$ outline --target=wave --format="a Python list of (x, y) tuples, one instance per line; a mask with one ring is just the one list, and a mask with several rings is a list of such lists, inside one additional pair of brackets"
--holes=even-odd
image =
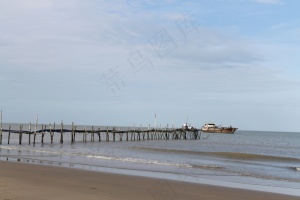
[(292, 170), (300, 172), (300, 167), (290, 167), (291, 170), (292, 168)]
[(235, 152), (208, 152), (204, 154), (208, 155), (222, 157), (231, 159), (246, 160), (251, 160), (270, 161), (278, 161), (283, 162), (281, 161), (292, 162), (300, 162), (300, 159), (296, 158), (285, 157), (275, 156), (266, 155), (256, 154), (241, 153)]
[(234, 152), (215, 152), (195, 151), (184, 150), (168, 149), (163, 149), (147, 147), (133, 147), (140, 149), (150, 151), (154, 151), (171, 153), (182, 154), (187, 154), (203, 156), (215, 157), (219, 157), (223, 158), (241, 160), (248, 160), (267, 161), (278, 161), (283, 162), (281, 161), (290, 162), (300, 162), (300, 159), (296, 158), (286, 157), (274, 156), (258, 154), (253, 154)]
[(106, 156), (100, 155), (102, 156), (96, 155), (89, 155), (85, 157), (100, 159), (112, 160), (119, 161), (135, 163), (146, 164), (162, 165), (167, 166), (181, 167), (186, 168), (192, 168), (192, 166), (184, 163), (178, 163), (163, 161), (153, 160), (149, 160), (140, 158), (124, 157), (116, 157)]
[(212, 165), (192, 165), (193, 168), (207, 169), (214, 170), (219, 170), (224, 168), (222, 166)]
[[(3, 146), (5, 147), (1, 147), (1, 149), (21, 151), (31, 151), (29, 152), (47, 154), (40, 157), (49, 157), (49, 153), (52, 156), (58, 156), (62, 155), (69, 156), (75, 156), (91, 158), (106, 160), (110, 160), (127, 162), (145, 164), (161, 165), (165, 166), (169, 166), (187, 168), (192, 168), (192, 166), (187, 164), (183, 163), (172, 162), (155, 160), (139, 158), (129, 157), (122, 157), (107, 155), (103, 154), (103, 155), (96, 154), (89, 152), (78, 152), (77, 150), (65, 149), (61, 150), (53, 149), (33, 149), (29, 147), (11, 146)], [(25, 155), (23, 154), (15, 155), (9, 154), (11, 155), (2, 155), (2, 157), (36, 157), (36, 155)]]

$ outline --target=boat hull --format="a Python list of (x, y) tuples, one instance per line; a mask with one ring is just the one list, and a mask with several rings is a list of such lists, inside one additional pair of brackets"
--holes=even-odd
[(237, 129), (238, 128), (202, 128), (201, 130), (202, 132), (217, 133), (233, 134)]

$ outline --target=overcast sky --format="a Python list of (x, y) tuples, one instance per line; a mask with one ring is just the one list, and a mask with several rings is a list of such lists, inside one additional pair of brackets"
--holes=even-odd
[(299, 12), (300, 1), (296, 0), (192, 0), (188, 1), (162, 0), (121, 0), (117, 1), (97, 0), (0, 0), (0, 109), (2, 109), (4, 122), (34, 122), (38, 112), (40, 123), (60, 122), (93, 125), (145, 126), (154, 125), (154, 117), (156, 113), (158, 125), (180, 126), (187, 121), (196, 127), (201, 127), (204, 122), (235, 126), (242, 130), (300, 131), (299, 121), (300, 117), (300, 16)]

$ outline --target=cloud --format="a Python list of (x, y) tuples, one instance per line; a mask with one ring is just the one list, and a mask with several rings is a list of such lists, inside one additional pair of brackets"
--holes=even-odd
[(228, 36), (217, 31), (205, 28), (199, 29), (199, 31), (194, 37), (190, 38), (190, 43), (185, 45), (181, 45), (176, 52), (174, 50), (174, 59), (179, 60), (193, 61), (195, 65), (201, 68), (206, 69), (214, 69), (229, 68), (237, 66), (252, 65), (263, 61), (265, 59), (263, 57), (257, 49), (259, 49), (259, 45), (255, 41), (247, 40), (241, 38)]
[(266, 4), (277, 4), (281, 3), (281, 0), (253, 0), (254, 2)]
[[(144, 112), (153, 114), (154, 110), (163, 110), (166, 121), (176, 115), (184, 116), (190, 111), (198, 119), (199, 110), (203, 113), (213, 113), (210, 108), (225, 113), (223, 108), (230, 109), (237, 105), (241, 113), (251, 107), (254, 113), (256, 106), (262, 109), (270, 101), (271, 109), (285, 101), (287, 105), (293, 103), (297, 105), (299, 83), (282, 74), (285, 70), (290, 74), (295, 74), (295, 80), (299, 77), (289, 68), (291, 64), (297, 65), (298, 48), (291, 49), (292, 44), (281, 44), (287, 40), (274, 40), (275, 31), (269, 31), (264, 40), (257, 32), (262, 33), (262, 29), (258, 30), (258, 16), (245, 17), (248, 13), (258, 12), (265, 13), (258, 4), (254, 4), (253, 11), (247, 12), (242, 0), (238, 5), (219, 5), (210, 1), (195, 1), (194, 6), (179, 6), (177, 2), (169, 0), (163, 1), (152, 0), (142, 1), (96, 1), (92, 0), (82, 1), (71, 0), (61, 1), (56, 0), (34, 1), (8, 1), (0, 0), (0, 66), (1, 70), (0, 81), (0, 93), (7, 95), (1, 100), (1, 105), (6, 105), (5, 109), (18, 111), (13, 106), (26, 107), (28, 112), (44, 112), (46, 117), (49, 111), (60, 110), (65, 113), (64, 119), (77, 115), (79, 120), (90, 123), (97, 123), (97, 116), (86, 112), (98, 112), (104, 117), (108, 116), (125, 125), (129, 120), (133, 121), (143, 119)], [(113, 94), (109, 88), (99, 84), (102, 74), (108, 73), (118, 65), (118, 75), (124, 77), (125, 86)], [(136, 72), (128, 60), (131, 54), (138, 51), (154, 65)], [(166, 47), (167, 43), (158, 43), (166, 38), (158, 38), (148, 41), (164, 29), (173, 41), (170, 51), (161, 57), (157, 54), (158, 48)], [(203, 21), (193, 28), (183, 20), (186, 13), (191, 14), (193, 21)], [(124, 113), (135, 113), (131, 119), (124, 119), (124, 115), (119, 115), (119, 109)], [(77, 106), (86, 111), (72, 114), (72, 108)], [(280, 3), (280, 1), (257, 1), (259, 3)], [(227, 30), (231, 27), (238, 27), (233, 32)], [(104, 121), (111, 124), (116, 121)], [(293, 56), (288, 52), (293, 50)]]

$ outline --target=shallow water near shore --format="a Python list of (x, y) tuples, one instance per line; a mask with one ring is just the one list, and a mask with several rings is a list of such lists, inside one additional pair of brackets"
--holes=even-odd
[[(144, 176), (163, 178), (183, 181), (218, 185), (290, 194), (300, 196), (300, 156), (299, 151), (300, 133), (269, 132), (251, 131), (238, 131), (234, 134), (201, 134), (201, 140), (157, 140), (123, 141), (108, 142), (104, 141), (99, 142), (95, 137), (96, 142), (82, 142), (82, 134), (78, 134), (75, 143), (71, 143), (70, 134), (65, 133), (63, 145), (59, 143), (60, 134), (54, 135), (54, 143), (51, 145), (49, 133), (45, 135), (45, 143), (41, 144), (40, 134), (36, 137), (38, 142), (34, 145), (28, 143), (28, 136), (24, 134), (22, 146), (18, 144), (18, 134), (11, 134), (10, 144), (6, 144), (7, 133), (3, 133), (3, 143), (0, 147), (0, 159), (5, 161), (21, 162), (79, 168), (89, 170)], [(87, 139), (90, 140), (90, 134)]]

